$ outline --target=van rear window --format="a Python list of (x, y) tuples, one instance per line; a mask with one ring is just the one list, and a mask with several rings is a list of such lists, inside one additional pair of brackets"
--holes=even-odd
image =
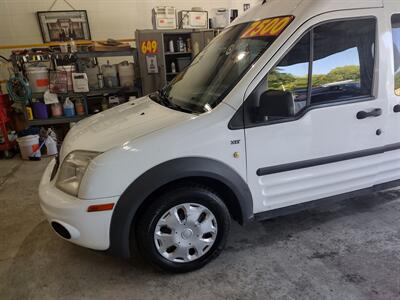
[(400, 14), (397, 14), (392, 16), (392, 33), (393, 37), (394, 59), (394, 69), (395, 79), (394, 77), (395, 83), (395, 94), (400, 97)]

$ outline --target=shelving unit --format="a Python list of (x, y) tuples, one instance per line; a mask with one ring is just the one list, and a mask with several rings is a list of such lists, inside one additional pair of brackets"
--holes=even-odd
[(50, 61), (48, 60), (64, 57), (75, 57), (79, 59), (86, 58), (114, 57), (130, 56), (137, 57), (137, 53), (136, 48), (132, 48), (128, 50), (108, 51), (89, 51), (67, 52), (68, 53), (62, 52), (58, 52), (49, 50), (49, 53), (40, 53), (42, 54), (29, 53), (21, 55), (11, 55), (11, 60), (14, 66), (15, 66), (20, 56), (24, 56), (28, 58), (31, 58), (35, 56), (40, 56), (44, 58), (44, 61)]
[(184, 55), (192, 55), (192, 54), (191, 50), (190, 52), (167, 52), (163, 55), (168, 56), (169, 56), (173, 55), (171, 56)]
[[(148, 94), (160, 89), (170, 82), (172, 80), (183, 70), (178, 69), (177, 59), (187, 57), (190, 61), (220, 32), (212, 29), (208, 30), (189, 30), (180, 29), (176, 30), (136, 30), (136, 42), (138, 49), (139, 66), (143, 92), (144, 94)], [(178, 52), (176, 40), (177, 41), (180, 36), (191, 51)], [(148, 72), (148, 60), (150, 56), (157, 61), (157, 70), (152, 72)], [(146, 45), (148, 42), (157, 44), (156, 50), (149, 53), (141, 49), (141, 45)], [(169, 41), (172, 40), (174, 44), (174, 52), (170, 52), (169, 47)], [(176, 67), (176, 72), (172, 72), (171, 67), (171, 62), (174, 62)], [(188, 45), (188, 40), (190, 40), (190, 45)]]
[[(89, 97), (94, 96), (100, 96), (104, 94), (114, 94), (122, 92), (127, 93), (140, 93), (140, 89), (137, 87), (130, 88), (120, 87), (116, 87), (114, 88), (106, 88), (93, 90), (86, 93), (79, 93), (71, 91), (70, 91), (66, 93), (59, 93), (57, 94), (64, 97), (68, 97), (80, 95)], [(32, 98), (43, 98), (44, 93), (32, 93)]]
[[(164, 53), (165, 71), (166, 69), (165, 76), (165, 82), (168, 83), (174, 79), (179, 72), (183, 71), (184, 68), (179, 68), (178, 59), (186, 58), (188, 63), (189, 64), (193, 58), (192, 44), (191, 40), (192, 36), (191, 32), (178, 32), (180, 33), (172, 32), (165, 32), (163, 35)], [(179, 51), (178, 46), (178, 39), (181, 38), (185, 46), (185, 51)], [(175, 51), (173, 52), (169, 52), (169, 44), (171, 40), (173, 42)], [(172, 63), (176, 64), (175, 65), (176, 72), (172, 72)]]
[(77, 122), (91, 115), (82, 115), (84, 116), (64, 117), (51, 117), (48, 119), (40, 119), (28, 120), (28, 125), (31, 126), (42, 126), (47, 125), (64, 124)]
[(99, 51), (83, 52), (79, 52), (75, 53), (78, 58), (82, 58), (101, 57), (112, 57), (131, 56), (136, 56), (136, 49), (133, 49), (133, 48), (129, 50), (113, 51)]
[[(116, 51), (83, 51), (72, 53), (49, 52), (40, 54), (42, 58), (41, 62), (48, 62), (67, 57), (71, 59), (72, 57), (76, 62), (78, 72), (82, 72), (83, 61), (88, 58), (111, 57), (116, 57), (133, 56), (136, 66), (135, 75), (136, 73), (135, 85), (133, 88), (119, 87), (107, 88), (92, 90), (86, 93), (78, 93), (71, 91), (64, 93), (58, 93), (59, 97), (63, 99), (67, 97), (81, 96), (84, 102), (86, 114), (85, 115), (70, 117), (50, 117), (47, 119), (41, 119), (27, 120), (28, 126), (42, 126), (71, 123), (80, 121), (86, 117), (90, 116), (88, 108), (88, 102), (91, 101), (91, 97), (101, 96), (105, 94), (133, 94), (138, 97), (142, 95), (141, 86), (139, 76), (140, 73), (137, 68), (138, 60), (138, 56), (135, 48)], [(18, 68), (21, 63), (21, 56), (28, 60), (34, 56), (39, 54), (32, 53), (33, 54), (14, 54), (10, 57), (15, 69)], [(43, 98), (44, 93), (32, 93), (32, 99), (39, 99)]]

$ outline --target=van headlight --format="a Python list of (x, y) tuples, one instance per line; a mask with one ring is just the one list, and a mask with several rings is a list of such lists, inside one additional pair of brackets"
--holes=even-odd
[(56, 183), (56, 187), (62, 191), (73, 196), (78, 196), (79, 187), (82, 179), (85, 173), (87, 168), (92, 160), (96, 157), (102, 153), (98, 152), (84, 151), (77, 150), (79, 151), (74, 151), (68, 154), (63, 161), (60, 168)]

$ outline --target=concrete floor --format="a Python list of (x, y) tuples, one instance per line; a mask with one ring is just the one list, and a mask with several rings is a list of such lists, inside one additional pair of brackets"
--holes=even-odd
[(53, 233), (42, 214), (38, 203), (37, 188), (41, 174), (48, 160), (37, 162), (23, 162), (18, 159), (0, 161), (0, 299), (145, 299), (400, 299), (400, 190), (387, 191), (361, 198), (260, 223), (256, 223), (244, 228), (234, 225), (226, 249), (221, 256), (203, 269), (189, 274), (175, 275), (166, 274), (155, 270), (144, 263), (138, 258), (126, 261), (76, 246), (60, 239)]

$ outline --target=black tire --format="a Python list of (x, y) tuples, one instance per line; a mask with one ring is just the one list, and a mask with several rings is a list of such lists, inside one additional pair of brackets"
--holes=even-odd
[[(146, 209), (139, 218), (136, 228), (136, 241), (140, 254), (148, 261), (154, 265), (166, 271), (178, 273), (189, 272), (201, 268), (213, 259), (217, 257), (223, 249), (226, 243), (226, 239), (230, 228), (230, 215), (228, 210), (224, 203), (218, 195), (207, 187), (198, 185), (191, 185), (177, 188), (167, 191), (152, 201), (152, 202)], [(154, 234), (157, 223), (162, 216), (170, 209), (180, 204), (189, 202), (199, 204), (205, 207), (214, 214), (218, 229), (214, 243), (208, 251), (202, 256), (190, 262), (174, 262), (167, 259), (160, 254), (157, 249), (154, 240)]]

